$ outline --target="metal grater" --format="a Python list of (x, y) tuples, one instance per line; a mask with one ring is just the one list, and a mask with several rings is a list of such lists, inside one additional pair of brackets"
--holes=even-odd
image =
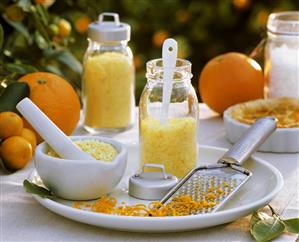
[(218, 160), (217, 164), (213, 165), (197, 167), (192, 170), (161, 200), (161, 204), (166, 204), (173, 200), (175, 197), (183, 195), (188, 195), (192, 197), (194, 201), (198, 201), (201, 205), (200, 208), (195, 211), (190, 211), (190, 214), (201, 214), (214, 212), (221, 208), (239, 189), (244, 184), (245, 184), (252, 175), (250, 171), (241, 166), (258, 147), (273, 133), (276, 128), (277, 119), (270, 117), (266, 117), (257, 120), (251, 127), (230, 150), (225, 153), (223, 157)]

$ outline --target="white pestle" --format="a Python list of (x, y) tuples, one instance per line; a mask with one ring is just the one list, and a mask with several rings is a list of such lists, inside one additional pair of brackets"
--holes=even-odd
[(24, 98), (17, 104), (16, 108), (34, 128), (39, 134), (50, 146), (60, 157), (65, 159), (82, 160), (96, 160), (92, 156), (85, 152), (81, 150), (72, 142), (70, 138), (61, 131), (29, 98)]
[(175, 66), (176, 68), (177, 52), (177, 42), (173, 39), (169, 38), (171, 39), (166, 39), (163, 44), (162, 50), (163, 70), (163, 87), (162, 108), (160, 121), (161, 125), (165, 125), (167, 123), (168, 117), (169, 106), (171, 97), (172, 89), (172, 82)]

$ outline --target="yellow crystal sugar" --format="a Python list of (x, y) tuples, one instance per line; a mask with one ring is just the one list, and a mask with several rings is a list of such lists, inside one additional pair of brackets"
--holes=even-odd
[(128, 126), (132, 120), (132, 108), (134, 105), (134, 68), (132, 62), (128, 57), (121, 53), (111, 52), (104, 52), (106, 53), (88, 57), (84, 62), (84, 69), (83, 78), (84, 82), (83, 89), (83, 100), (85, 108), (85, 124), (94, 128), (120, 128)]
[(163, 164), (167, 172), (172, 174), (180, 178), (184, 176), (188, 172), (196, 165), (197, 154), (196, 121), (193, 117), (185, 117), (183, 118), (172, 118), (164, 125), (160, 125), (159, 120), (152, 118), (146, 118), (141, 121), (141, 165), (148, 163), (156, 163)]
[[(87, 139), (89, 140), (78, 140), (73, 142), (83, 151), (89, 154), (98, 160), (108, 161), (112, 161), (116, 156), (118, 153), (116, 149), (110, 144), (98, 141), (99, 140), (91, 140)], [(50, 148), (49, 149), (47, 154), (54, 157), (59, 157), (57, 153)]]

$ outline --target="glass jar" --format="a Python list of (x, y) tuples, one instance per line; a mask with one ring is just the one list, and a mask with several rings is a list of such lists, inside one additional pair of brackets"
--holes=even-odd
[(146, 75), (147, 79), (147, 83), (140, 98), (139, 109), (140, 153), (140, 166), (149, 163), (154, 163), (163, 164), (167, 172), (180, 178), (196, 166), (197, 158), (197, 149), (198, 107), (198, 103), (196, 94), (191, 82), (191, 64), (188, 60), (177, 59), (176, 66), (174, 73), (173, 86), (169, 108), (167, 124), (161, 126), (160, 122), (162, 107), (163, 83), (163, 70), (162, 59), (157, 59), (148, 62)]
[[(133, 124), (135, 116), (134, 111), (135, 106), (134, 91), (135, 74), (132, 51), (127, 45), (130, 38), (130, 26), (124, 23), (119, 22), (119, 16), (115, 13), (102, 13), (99, 17), (99, 21), (89, 25), (88, 34), (89, 45), (84, 57), (83, 64), (83, 72), (82, 95), (84, 118), (84, 124), (85, 129), (92, 133), (101, 132), (121, 131), (129, 127)], [(104, 21), (105, 16), (112, 16), (115, 21)]]
[(267, 33), (268, 37), (265, 52), (265, 75), (266, 79), (265, 96), (267, 98), (272, 98), (285, 96), (288, 97), (299, 97), (299, 11), (291, 11), (289, 12), (285, 12), (273, 13), (269, 16), (267, 26)]

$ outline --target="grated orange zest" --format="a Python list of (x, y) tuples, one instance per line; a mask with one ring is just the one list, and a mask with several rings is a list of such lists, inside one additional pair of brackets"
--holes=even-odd
[(106, 196), (99, 199), (92, 203), (90, 202), (74, 202), (73, 207), (78, 209), (89, 210), (99, 213), (127, 216), (155, 217), (176, 216), (181, 216), (190, 215), (195, 213), (200, 209), (206, 208), (204, 209), (210, 208), (216, 205), (217, 203), (209, 199), (196, 201), (189, 195), (180, 195), (180, 196), (173, 198), (173, 200), (168, 203), (163, 205), (158, 201), (153, 201), (147, 206), (144, 204), (129, 205), (125, 205), (125, 202), (122, 202), (121, 205), (117, 205), (117, 200), (113, 197), (108, 197)]

